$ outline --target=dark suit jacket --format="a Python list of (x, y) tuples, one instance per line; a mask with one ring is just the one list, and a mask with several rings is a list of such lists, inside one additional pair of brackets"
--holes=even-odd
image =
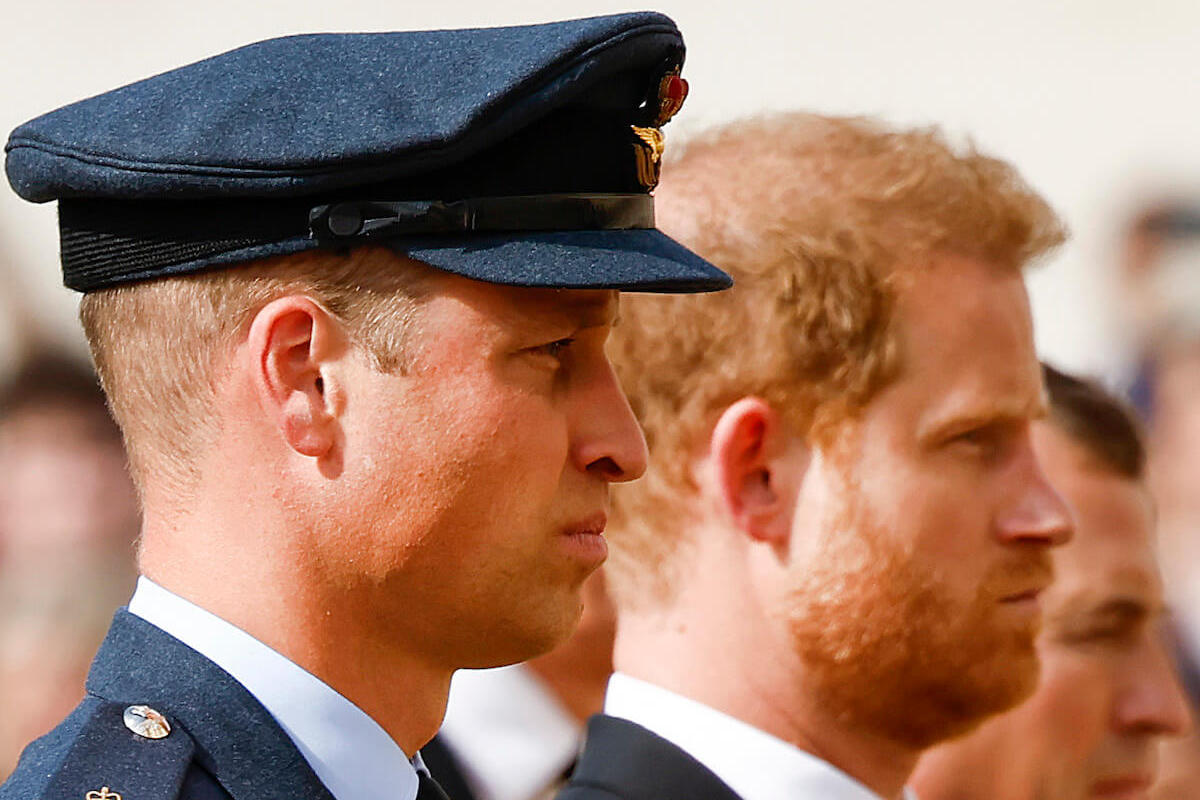
[(458, 758), (445, 744), (439, 734), (420, 750), (421, 757), (433, 778), (437, 781), (448, 796), (454, 800), (476, 800), (466, 780), (464, 767)]
[[(167, 633), (122, 609), (118, 612), (89, 672), (86, 697), (68, 718), (55, 729), (26, 748), (14, 773), (0, 789), (0, 800), (116, 800), (117, 795), (129, 800), (333, 800), (298, 750), (262, 705), (226, 672)], [(125, 727), (122, 714), (128, 705), (147, 705), (166, 716), (172, 733), (158, 740), (139, 737)]]
[(556, 800), (740, 800), (738, 795), (709, 770), (681, 749), (640, 726), (626, 720), (600, 715), (589, 720), (585, 741), (578, 767)]

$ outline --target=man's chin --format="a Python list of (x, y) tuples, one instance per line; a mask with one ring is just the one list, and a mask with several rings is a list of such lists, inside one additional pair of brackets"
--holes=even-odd
[[(1026, 700), (1037, 688), (1040, 664), (1032, 638), (1023, 634), (1010, 633), (1008, 637), (979, 637), (972, 646), (915, 648), (924, 656), (907, 663), (894, 663), (889, 671), (877, 673), (875, 687), (862, 707), (848, 714), (900, 745), (915, 750), (923, 750), (970, 732), (991, 717), (1009, 710)], [(866, 696), (860, 691), (855, 699), (842, 695), (851, 704), (861, 703)]]
[(468, 663), (464, 663), (458, 668), (479, 669), (499, 667), (527, 661), (546, 654), (565, 642), (576, 630), (582, 614), (582, 604), (579, 591), (575, 591), (557, 603), (560, 613), (551, 613), (549, 601), (541, 606), (537, 615), (529, 614), (507, 625), (493, 624), (489, 638), (491, 647), (482, 647), (483, 642), (475, 639), (473, 652), (479, 654)]
[(996, 642), (990, 652), (980, 652), (981, 658), (964, 670), (957, 686), (952, 683), (947, 687), (947, 701), (944, 705), (944, 724), (940, 731), (933, 725), (927, 733), (925, 747), (963, 735), (973, 730), (992, 717), (1010, 710), (1027, 700), (1036, 690), (1040, 673), (1040, 663), (1032, 636), (1023, 632), (1014, 634), (1008, 642)]

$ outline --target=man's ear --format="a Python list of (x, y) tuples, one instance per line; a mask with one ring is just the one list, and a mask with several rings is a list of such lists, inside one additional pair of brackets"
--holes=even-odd
[(794, 468), (785, 467), (780, 460), (794, 453), (796, 443), (777, 413), (768, 402), (756, 397), (745, 397), (730, 405), (721, 415), (713, 430), (710, 445), (713, 478), (723, 510), (743, 532), (758, 540), (784, 543), (790, 534), (796, 476)]
[(288, 296), (272, 301), (257, 313), (251, 324), (247, 342), (249, 356), (253, 361), (253, 381), (263, 408), (274, 420), (283, 438), (293, 450), (302, 455), (320, 458), (328, 453), (337, 440), (336, 404), (330, 396), (336, 387), (328, 385), (329, 364), (341, 351), (343, 337), (340, 324), (318, 304), (305, 296)]

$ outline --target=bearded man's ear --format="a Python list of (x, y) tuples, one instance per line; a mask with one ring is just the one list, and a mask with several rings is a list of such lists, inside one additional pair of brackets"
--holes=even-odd
[(785, 465), (784, 458), (793, 452), (796, 443), (777, 411), (764, 399), (746, 396), (726, 408), (714, 426), (710, 443), (711, 474), (722, 511), (737, 528), (753, 539), (775, 543), (786, 543), (791, 531), (796, 477), (794, 465)]

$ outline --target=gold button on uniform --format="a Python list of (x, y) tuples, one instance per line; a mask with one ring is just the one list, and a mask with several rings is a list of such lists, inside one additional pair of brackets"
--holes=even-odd
[(161, 713), (146, 705), (135, 705), (125, 708), (123, 715), (123, 720), (126, 727), (135, 734), (150, 739), (162, 739), (169, 735), (171, 729), (169, 723)]

